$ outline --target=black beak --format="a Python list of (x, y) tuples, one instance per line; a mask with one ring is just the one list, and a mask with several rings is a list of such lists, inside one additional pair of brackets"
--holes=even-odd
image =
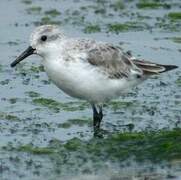
[(36, 49), (33, 49), (30, 45), (20, 56), (16, 58), (16, 60), (11, 63), (11, 67), (14, 67), (20, 62), (27, 57), (33, 54), (35, 50)]

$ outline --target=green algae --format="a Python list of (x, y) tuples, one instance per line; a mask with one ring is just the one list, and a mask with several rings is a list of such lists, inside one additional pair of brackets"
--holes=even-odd
[(70, 140), (65, 144), (64, 145), (65, 149), (69, 151), (76, 151), (77, 150), (83, 145), (81, 140), (77, 138), (74, 138)]
[(108, 26), (108, 30), (111, 32), (119, 33), (120, 32), (128, 31), (129, 30), (129, 26), (126, 24), (122, 24), (118, 23), (120, 24), (117, 23), (115, 24), (109, 24)]
[(40, 97), (40, 94), (36, 92), (32, 91), (29, 91), (24, 93), (26, 94), (30, 97), (32, 98), (39, 97)]
[(181, 12), (170, 12), (168, 15), (168, 17), (172, 20), (181, 20)]
[(115, 11), (122, 10), (125, 8), (125, 4), (124, 4), (123, 0), (115, 0), (117, 1), (109, 6), (112, 7)]
[(69, 122), (66, 122), (58, 124), (58, 127), (61, 128), (67, 129), (71, 127), (71, 124)]
[(177, 43), (181, 43), (181, 37), (174, 37), (172, 38), (173, 42)]
[(171, 5), (169, 4), (164, 3), (154, 2), (142, 1), (136, 4), (136, 6), (140, 9), (154, 9), (163, 8), (170, 9), (171, 7)]
[(73, 125), (80, 126), (81, 127), (86, 125), (90, 126), (92, 123), (92, 119), (90, 118), (84, 118), (80, 119), (76, 118), (77, 119), (68, 119), (67, 122), (61, 123), (57, 125), (59, 126), (57, 127), (66, 129), (72, 127)]
[(31, 66), (29, 70), (31, 72), (36, 73), (45, 72), (43, 65), (39, 65), (41, 66)]
[(84, 126), (84, 125), (88, 125), (92, 124), (92, 119), (88, 118), (87, 119), (85, 118), (83, 119), (69, 119), (68, 122), (73, 125)]
[(1, 112), (0, 113), (0, 119), (11, 121), (20, 121), (20, 118), (16, 116), (9, 113)]
[(88, 141), (83, 141), (77, 138), (72, 138), (74, 139), (68, 140), (64, 145), (60, 142), (56, 141), (56, 143), (50, 143), (49, 148), (56, 149), (56, 152), (67, 153), (68, 155), (70, 151), (81, 154), (84, 153), (86, 159), (86, 153), (90, 159), (102, 160), (105, 159), (113, 161), (117, 160), (121, 161), (133, 157), (137, 161), (145, 161), (149, 160), (153, 162), (158, 162), (168, 160), (181, 159), (181, 129), (175, 129), (171, 131), (165, 131), (163, 130), (155, 132), (125, 133), (121, 133), (110, 135), (105, 138), (101, 139), (94, 138)]
[[(95, 139), (87, 143), (81, 142), (77, 139), (75, 144), (73, 140), (68, 142), (69, 147), (71, 143), (71, 149), (77, 150), (82, 148), (87, 150), (89, 153), (104, 154), (105, 157), (109, 155), (110, 158), (113, 159), (117, 158), (122, 159), (126, 159), (130, 157), (130, 156), (134, 156), (137, 160), (141, 160), (148, 159), (152, 161), (157, 161), (167, 159), (180, 159), (181, 157), (181, 131), (180, 129), (176, 129), (172, 131), (164, 131), (148, 133), (124, 133), (116, 134), (102, 140), (95, 140)], [(65, 148), (67, 147), (65, 144)], [(101, 147), (104, 146), (104, 148)]]
[(35, 25), (39, 25), (50, 24), (59, 25), (63, 23), (60, 21), (54, 20), (50, 17), (49, 16), (45, 16), (41, 18), (40, 22), (35, 22)]
[(181, 87), (181, 77), (178, 77), (178, 78), (175, 83), (179, 86)]
[(64, 104), (62, 107), (63, 110), (66, 111), (81, 111), (86, 109), (87, 107), (81, 105), (79, 106), (73, 106), (75, 105), (71, 106), (68, 104)]
[(44, 67), (41, 65), (37, 66), (33, 66), (27, 67), (26, 68), (25, 63), (23, 63), (19, 64), (16, 68), (16, 69), (19, 73), (23, 75), (30, 74), (36, 75), (42, 72), (44, 72)]
[(145, 23), (137, 22), (128, 22), (124, 23), (119, 23), (109, 24), (107, 25), (108, 31), (109, 32), (113, 32), (118, 34), (119, 33), (121, 32), (134, 31), (132, 30), (136, 31), (140, 31), (145, 29), (149, 26)]
[(22, 3), (29, 5), (33, 3), (32, 2), (31, 0), (22, 0)]
[(43, 9), (39, 6), (33, 6), (26, 9), (26, 10), (28, 14), (40, 14), (40, 13), (42, 10)]
[(35, 22), (35, 24), (39, 24), (38, 23), (43, 25), (44, 24), (51, 24), (52, 23), (52, 19), (50, 17), (46, 16), (45, 16), (41, 18), (41, 22)]
[(45, 15), (47, 15), (53, 17), (59, 16), (61, 14), (58, 10), (54, 9), (50, 9), (52, 10), (45, 11)]
[(63, 103), (56, 101), (52, 99), (44, 98), (36, 98), (31, 101), (36, 105), (38, 105), (46, 107), (51, 110), (55, 110), (53, 111), (58, 112), (61, 110), (66, 111), (79, 111), (77, 110), (81, 111), (86, 109), (89, 105), (87, 102), (71, 102)]
[(4, 118), (7, 120), (14, 121), (19, 121), (20, 120), (17, 116), (9, 114), (7, 114), (7, 116), (6, 114)]
[(136, 106), (138, 105), (137, 102), (131, 101), (110, 101), (107, 105), (113, 110), (115, 111), (118, 110), (125, 108), (137, 107)]
[(40, 105), (46, 107), (55, 111), (58, 112), (60, 111), (60, 107), (62, 104), (54, 100), (45, 98), (36, 98), (31, 101), (36, 105)]
[(100, 26), (98, 25), (89, 25), (85, 27), (83, 31), (86, 33), (94, 33), (102, 31), (101, 30)]
[(53, 149), (45, 147), (35, 147), (29, 144), (28, 145), (24, 145), (17, 148), (15, 149), (18, 151), (20, 151), (34, 154), (41, 155), (47, 154), (51, 154), (55, 152)]
[(88, 108), (89, 107), (89, 103), (88, 103), (84, 101), (76, 101), (78, 102), (74, 101), (76, 102), (72, 102), (62, 103), (61, 106), (62, 110), (67, 111), (82, 111)]

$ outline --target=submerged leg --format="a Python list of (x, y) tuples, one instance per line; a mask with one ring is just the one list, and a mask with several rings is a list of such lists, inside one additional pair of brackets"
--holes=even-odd
[(97, 136), (100, 129), (100, 125), (103, 117), (102, 106), (98, 106), (98, 110), (97, 110), (95, 105), (93, 104), (92, 103), (93, 115), (93, 121), (94, 131), (94, 135)]

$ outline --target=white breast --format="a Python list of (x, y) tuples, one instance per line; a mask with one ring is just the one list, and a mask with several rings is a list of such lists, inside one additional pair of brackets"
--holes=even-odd
[(133, 86), (134, 86), (136, 82), (132, 81), (126, 81), (128, 80), (124, 78), (122, 79), (109, 79), (106, 74), (101, 73), (99, 69), (99, 68), (82, 61), (78, 58), (77, 57), (77, 61), (65, 61), (60, 58), (59, 60), (52, 59), (44, 62), (45, 69), (50, 79), (62, 90), (69, 95), (77, 98), (84, 99), (90, 102), (97, 103), (99, 103), (104, 102), (117, 97), (121, 95), (124, 91), (125, 92)]

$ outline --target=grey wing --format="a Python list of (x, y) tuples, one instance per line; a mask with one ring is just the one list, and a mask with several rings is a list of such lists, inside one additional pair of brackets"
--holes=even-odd
[(103, 72), (107, 74), (109, 78), (115, 79), (119, 79), (124, 77), (128, 78), (134, 75), (142, 75), (142, 70), (139, 68), (134, 64), (133, 63), (129, 55), (129, 54), (123, 52), (121, 48), (114, 46), (110, 44), (105, 44), (102, 43), (98, 44), (93, 48), (88, 50), (88, 62), (92, 65), (97, 66), (102, 69)]

